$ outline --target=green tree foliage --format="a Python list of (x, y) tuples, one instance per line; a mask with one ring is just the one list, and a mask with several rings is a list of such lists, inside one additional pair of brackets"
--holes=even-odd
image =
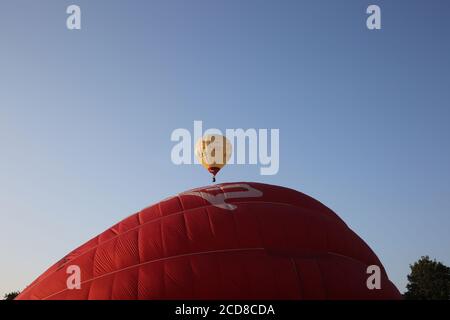
[(409, 282), (407, 285), (407, 291), (404, 296), (406, 299), (413, 300), (446, 300), (450, 299), (450, 268), (442, 263), (435, 260), (430, 260), (429, 256), (422, 256), (419, 260), (410, 266), (411, 272), (407, 277)]
[(4, 296), (4, 300), (13, 300), (18, 296), (20, 292), (18, 291), (13, 291), (15, 292), (6, 293)]

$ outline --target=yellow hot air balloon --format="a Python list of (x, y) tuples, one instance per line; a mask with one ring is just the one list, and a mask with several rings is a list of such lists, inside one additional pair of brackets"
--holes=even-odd
[(215, 177), (219, 170), (223, 168), (227, 163), (231, 156), (232, 152), (232, 148), (231, 144), (228, 139), (224, 136), (216, 134), (209, 135), (205, 135), (197, 141), (195, 148), (195, 154), (197, 158), (204, 168), (206, 168), (213, 176), (213, 182), (215, 182)]

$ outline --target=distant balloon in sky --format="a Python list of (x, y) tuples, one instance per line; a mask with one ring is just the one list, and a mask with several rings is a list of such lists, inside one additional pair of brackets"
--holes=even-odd
[[(197, 299), (400, 299), (401, 295), (389, 279), (379, 259), (363, 240), (350, 229), (333, 211), (311, 197), (291, 189), (267, 184), (241, 182), (221, 184), (190, 190), (164, 200), (128, 217), (71, 252), (51, 267), (26, 288), (17, 299)], [(368, 286), (369, 270), (379, 270), (379, 289)], [(70, 282), (74, 271), (79, 271), (79, 284)]]
[(195, 154), (197, 158), (203, 167), (207, 169), (213, 176), (213, 182), (215, 182), (215, 177), (218, 172), (226, 165), (231, 156), (232, 152), (232, 148), (231, 144), (228, 139), (224, 136), (220, 135), (205, 135), (197, 141), (195, 148)]

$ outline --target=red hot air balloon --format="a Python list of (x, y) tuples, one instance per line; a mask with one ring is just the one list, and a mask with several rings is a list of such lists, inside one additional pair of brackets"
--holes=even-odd
[[(73, 251), (47, 270), (22, 292), (16, 299), (400, 299), (399, 291), (389, 280), (383, 267), (373, 251), (331, 210), (319, 202), (299, 192), (287, 188), (257, 183), (230, 183), (196, 189), (179, 194), (147, 208), (125, 219)], [(381, 274), (381, 289), (369, 289), (366, 283), (368, 278), (367, 267), (372, 265), (380, 266)], [(69, 289), (67, 285), (67, 268), (78, 265), (81, 278), (80, 289)]]

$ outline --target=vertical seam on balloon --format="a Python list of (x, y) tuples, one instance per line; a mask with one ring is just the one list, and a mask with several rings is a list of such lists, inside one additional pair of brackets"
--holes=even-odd
[(328, 293), (325, 286), (323, 274), (320, 264), (317, 260), (317, 258), (314, 258), (314, 260), (320, 275), (320, 279), (322, 290), (324, 295), (324, 299), (325, 301), (328, 297)]
[[(91, 271), (92, 277), (94, 277), (95, 271), (96, 259), (99, 246), (100, 240), (98, 236), (97, 237), (97, 246), (95, 247), (95, 251), (94, 251), (92, 267)], [(92, 287), (92, 283), (89, 290), (89, 297)]]
[(209, 225), (211, 233), (212, 236), (215, 237), (214, 227), (213, 226), (211, 218), (209, 212), (208, 207), (205, 207), (205, 211), (206, 211), (209, 223)]
[(119, 238), (119, 236), (113, 243), (113, 254), (112, 258), (114, 267), (114, 269), (118, 268), (118, 265), (116, 265), (117, 261), (118, 254), (119, 242), (120, 239), (124, 237)]
[(191, 294), (195, 295), (195, 285), (196, 281), (194, 272), (192, 264), (192, 260), (191, 258), (187, 259), (189, 260), (189, 264), (191, 273), (191, 277), (193, 284), (191, 287), (192, 287), (192, 291)]
[(180, 204), (182, 210), (183, 224), (184, 222), (185, 234), (186, 234), (189, 241), (191, 242), (193, 239), (191, 238), (187, 223), (186, 218), (184, 206), (180, 197), (178, 195), (177, 198)]
[(244, 276), (245, 281), (247, 282), (245, 287), (250, 288), (251, 288), (252, 295), (254, 294), (253, 287), (255, 286), (251, 286), (249, 273), (246, 267), (246, 265), (242, 260), (238, 259), (235, 260), (239, 263), (239, 269), (243, 270)]
[(325, 224), (325, 246), (326, 252), (330, 252), (329, 243), (329, 221), (326, 221)]
[[(140, 264), (142, 260), (141, 257), (141, 248), (140, 244), (141, 234), (142, 228), (140, 227), (142, 224), (142, 218), (141, 216), (142, 210), (138, 212), (137, 217), (138, 215), (138, 220), (139, 226), (137, 230), (137, 238), (138, 256), (139, 262)], [(139, 279), (139, 272), (138, 274), (138, 281)], [(139, 293), (138, 294), (139, 296)]]
[(141, 297), (140, 292), (140, 283), (141, 267), (138, 267), (137, 278), (137, 291), (136, 293), (137, 295), (136, 299), (139, 300), (140, 300)]
[(224, 279), (223, 278), (223, 274), (222, 267), (223, 267), (219, 260), (219, 258), (218, 256), (214, 256), (212, 259), (214, 262), (214, 267), (215, 269), (217, 265), (218, 273), (217, 271), (218, 277), (218, 285), (219, 287), (223, 286)]
[(141, 229), (140, 227), (137, 231), (137, 244), (138, 258), (140, 264), (141, 262), (141, 247), (140, 243), (141, 239)]
[[(163, 224), (162, 219), (159, 224), (160, 227), (159, 230), (160, 237), (163, 251), (163, 256), (166, 256), (164, 239), (163, 234)], [(162, 296), (164, 297), (166, 292), (166, 265), (163, 261), (162, 265), (163, 269), (163, 281), (162, 292), (163, 292)], [(160, 212), (161, 214), (161, 210), (159, 206)]]
[(262, 231), (262, 229), (260, 217), (258, 214), (254, 214), (254, 218), (256, 219), (257, 223), (257, 230), (259, 237), (259, 243), (262, 245), (260, 246), (265, 246), (265, 243)]
[[(138, 257), (139, 263), (141, 263), (141, 259), (140, 244), (140, 240), (141, 236), (140, 234), (141, 230), (140, 227), (137, 231), (137, 239)], [(136, 299), (139, 300), (139, 299), (140, 293), (139, 295), (140, 289), (139, 291), (140, 283), (140, 268), (138, 268), (137, 277), (137, 284)]]
[(291, 257), (291, 262), (298, 280), (298, 289), (300, 298), (304, 298), (304, 293), (302, 289), (302, 280), (298, 271), (295, 261), (293, 257)]
[(94, 277), (96, 273), (96, 265), (98, 264), (97, 259), (98, 261), (98, 255), (99, 247), (96, 247), (95, 249), (93, 261), (92, 266), (92, 276)]
[[(172, 276), (169, 272), (166, 272), (166, 268), (164, 268), (165, 274), (164, 272), (165, 276), (165, 279), (167, 279), (173, 283), (178, 287), (183, 287), (179, 285), (177, 279)], [(166, 266), (165, 262), (164, 261), (164, 266)]]
[(142, 210), (137, 213), (138, 221), (139, 225), (142, 225), (142, 220), (141, 213), (142, 215)]
[(111, 286), (110, 284), (109, 300), (112, 300), (114, 289), (114, 285), (116, 281), (116, 279), (117, 273), (115, 273), (112, 277)]
[(181, 197), (178, 195), (175, 197), (177, 198), (179, 202), (181, 207), (181, 211), (184, 212), (185, 210)]
[(232, 213), (231, 214), (232, 217), (234, 230), (236, 241), (237, 246), (239, 247), (240, 242), (240, 238), (238, 233), (236, 219), (235, 220), (235, 215), (236, 214)]
[[(166, 256), (166, 251), (164, 239), (163, 234), (164, 234), (163, 229), (163, 223), (161, 219), (160, 223), (160, 227), (159, 232), (162, 246), (163, 252), (163, 256)], [(158, 205), (159, 214), (162, 218), (162, 212), (160, 202)]]
[(163, 271), (162, 276), (163, 276), (162, 289), (162, 297), (165, 297), (166, 295), (166, 265), (165, 261), (163, 261), (162, 264)]
[(182, 217), (183, 215), (183, 219), (185, 230), (185, 232), (190, 243), (191, 242), (193, 241), (193, 240), (191, 236), (191, 233), (189, 228), (188, 227), (187, 219), (185, 214), (183, 212)]
[(87, 300), (90, 300), (90, 296), (92, 287), (92, 283), (91, 282), (88, 289)]

